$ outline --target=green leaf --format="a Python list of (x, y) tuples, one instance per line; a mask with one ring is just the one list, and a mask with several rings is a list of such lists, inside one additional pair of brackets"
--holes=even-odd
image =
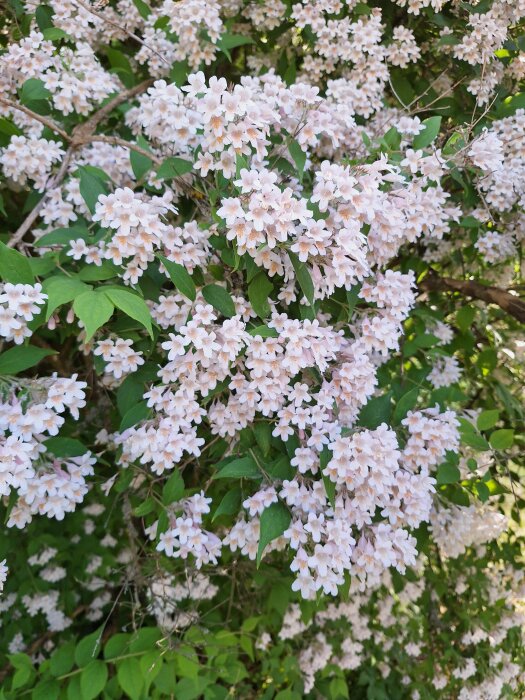
[(222, 52), (226, 55), (230, 62), (232, 61), (232, 57), (229, 49), (235, 48), (242, 45), (254, 43), (252, 39), (244, 36), (225, 33), (220, 38), (216, 45)]
[(392, 420), (394, 424), (398, 424), (407, 416), (408, 412), (414, 408), (417, 402), (420, 390), (418, 386), (411, 389), (400, 398), (395, 405)]
[(149, 5), (143, 0), (132, 0), (137, 9), (140, 15), (143, 19), (147, 19), (151, 13), (151, 9)]
[(117, 633), (110, 638), (106, 643), (104, 649), (104, 658), (107, 660), (111, 660), (119, 656), (123, 655), (127, 648), (130, 639), (130, 635), (125, 633)]
[(181, 499), (184, 494), (185, 484), (181, 474), (175, 467), (175, 470), (168, 479), (163, 488), (163, 503), (167, 506)]
[[(11, 121), (3, 117), (0, 117), (0, 133), (7, 137), (10, 137), (14, 135), (23, 135), (23, 131), (18, 127)], [(2, 146), (7, 145), (9, 139), (5, 140), (7, 141), (1, 143)]]
[(395, 91), (395, 95), (404, 106), (409, 105), (417, 96), (417, 94), (406, 76), (406, 72), (396, 68), (391, 71), (390, 79), (393, 91)]
[(97, 166), (89, 165), (83, 165), (75, 170), (75, 175), (80, 176), (81, 171), (86, 172), (98, 178), (103, 182), (111, 183), (111, 177), (101, 168)]
[(496, 351), (492, 348), (489, 348), (479, 353), (477, 363), (480, 367), (485, 369), (489, 371), (489, 372), (496, 368), (498, 363), (498, 359)]
[(170, 74), (170, 81), (175, 83), (179, 87), (183, 86), (187, 81), (188, 74), (191, 72), (187, 61), (176, 61), (172, 64)]
[(78, 169), (80, 180), (79, 190), (91, 214), (95, 214), (96, 203), (101, 195), (107, 194), (107, 189), (102, 179), (94, 174), (85, 167), (81, 165)]
[(290, 457), (283, 453), (278, 459), (265, 465), (265, 470), (272, 479), (277, 479), (281, 480), (288, 479), (292, 479), (296, 473), (296, 470), (290, 465)]
[(135, 658), (128, 658), (118, 663), (117, 670), (117, 678), (120, 686), (125, 693), (133, 700), (141, 700), (144, 681), (139, 661)]
[(23, 83), (20, 92), (20, 101), (26, 106), (30, 104), (31, 102), (47, 100), (51, 96), (51, 92), (47, 89), (41, 80), (34, 78), (30, 78)]
[(26, 257), (14, 249), (7, 247), (4, 243), (0, 242), (0, 277), (3, 281), (16, 284), (20, 283), (25, 284), (34, 284), (34, 277), (30, 265)]
[(461, 441), (462, 443), (480, 451), (486, 451), (490, 449), (489, 443), (480, 435), (472, 428), (472, 430), (464, 429), (460, 428)]
[[(153, 164), (152, 159), (131, 149), (130, 150), (130, 161), (133, 172), (137, 180), (141, 180), (148, 171), (152, 168)], [(143, 136), (139, 136), (137, 140), (138, 145), (145, 150), (149, 150), (149, 145)]]
[(33, 669), (29, 666), (20, 668), (13, 674), (11, 684), (11, 691), (16, 690), (26, 685), (35, 674)]
[(42, 277), (48, 275), (50, 272), (55, 270), (57, 266), (57, 260), (55, 254), (51, 252), (52, 253), (46, 253), (40, 257), (28, 257), (27, 260), (30, 265), (32, 273), (35, 277)]
[(351, 289), (346, 291), (346, 295), (348, 307), (347, 312), (347, 317), (350, 322), (356, 305), (359, 300), (359, 293), (361, 289), (361, 285), (354, 285)]
[(415, 338), (408, 342), (404, 344), (403, 349), (403, 355), (406, 357), (410, 356), (415, 353), (417, 349), (424, 348), (429, 348), (437, 344), (439, 340), (436, 336), (430, 333), (419, 333)]
[(158, 627), (154, 627), (144, 626), (134, 632), (130, 641), (129, 649), (130, 653), (143, 652), (149, 651), (150, 649), (155, 648), (157, 642), (161, 639), (162, 635)]
[(32, 700), (58, 700), (60, 693), (60, 687), (59, 683), (55, 680), (45, 680), (40, 683), (34, 688), (31, 696)]
[(54, 311), (60, 306), (73, 300), (91, 289), (91, 287), (77, 278), (61, 276), (48, 278), (43, 284), (43, 290), (48, 296), (46, 314), (46, 321), (50, 318)]
[(314, 285), (309, 272), (308, 268), (305, 263), (301, 262), (296, 254), (289, 250), (288, 253), (296, 274), (297, 280), (301, 289), (309, 304), (313, 306), (314, 302)]
[(101, 265), (87, 265), (80, 270), (77, 276), (80, 280), (87, 282), (105, 280), (117, 277), (121, 269), (108, 260), (103, 260)]
[(445, 462), (438, 467), (436, 475), (437, 484), (439, 485), (455, 483), (460, 480), (460, 471), (457, 466), (447, 462)]
[(152, 650), (145, 653), (139, 660), (141, 670), (146, 688), (146, 691), (162, 669), (163, 661), (163, 655), (161, 651), (156, 650)]
[(119, 432), (123, 432), (129, 428), (150, 417), (151, 411), (147, 405), (147, 401), (141, 401), (135, 405), (129, 408), (125, 413), (119, 427)]
[(277, 338), (279, 334), (276, 329), (269, 327), (265, 325), (261, 325), (256, 327), (249, 330), (248, 333), (252, 336), (257, 336), (265, 338), (268, 337)]
[(140, 323), (146, 328), (151, 338), (154, 338), (153, 333), (151, 313), (147, 305), (143, 299), (137, 295), (124, 289), (106, 288), (104, 291), (104, 295), (109, 298), (110, 302), (116, 307), (122, 311), (127, 315)]
[(36, 240), (33, 245), (36, 247), (45, 247), (55, 245), (63, 245), (68, 243), (72, 240), (75, 240), (81, 238), (85, 240), (89, 239), (91, 235), (87, 227), (75, 226), (67, 228), (59, 228), (49, 233), (45, 234)]
[(9, 654), (8, 658), (11, 664), (16, 670), (12, 678), (11, 690), (15, 690), (20, 688), (27, 684), (34, 675), (34, 670), (32, 662), (29, 656), (23, 653), (16, 653), (14, 654)]
[(525, 108), (525, 92), (522, 92), (505, 99), (502, 105), (498, 109), (497, 114), (498, 118), (502, 118), (507, 117), (515, 113), (517, 109)]
[(489, 499), (491, 494), (489, 489), (486, 484), (482, 481), (477, 481), (474, 485), (477, 495), (480, 501), (484, 503)]
[(30, 657), (26, 654), (22, 652), (17, 652), (19, 653), (8, 654), (7, 657), (10, 663), (14, 668), (18, 669), (26, 667), (33, 668), (33, 663)]
[(322, 476), (323, 482), (328, 499), (333, 508), (335, 506), (336, 485), (328, 476), (324, 475)]
[(490, 435), (489, 439), (490, 445), (493, 449), (498, 450), (504, 450), (509, 448), (513, 445), (514, 437), (514, 430), (510, 429), (500, 429), (495, 431)]
[(50, 27), (43, 30), (44, 39), (51, 41), (56, 41), (61, 39), (72, 40), (74, 38), (63, 30), (57, 27)]
[(258, 445), (262, 452), (265, 457), (267, 456), (270, 450), (271, 444), (271, 439), (272, 427), (269, 422), (261, 421), (257, 421), (253, 426), (253, 432)]
[(391, 401), (392, 393), (388, 392), (387, 394), (371, 399), (361, 410), (359, 414), (358, 420), (358, 424), (369, 429), (374, 429), (384, 422), (389, 423), (392, 407)]
[(291, 155), (297, 168), (298, 178), (302, 182), (306, 160), (306, 153), (295, 139), (289, 139), (288, 144), (288, 148)]
[(106, 663), (96, 659), (86, 666), (81, 673), (80, 680), (81, 696), (82, 700), (93, 700), (105, 688), (108, 677), (108, 671)]
[(67, 685), (67, 700), (79, 700), (81, 691), (80, 688), (80, 678), (79, 674), (75, 674), (69, 679), (69, 683)]
[(340, 677), (334, 677), (330, 682), (330, 694), (329, 696), (331, 700), (341, 700), (348, 699), (349, 695), (347, 683), (344, 678)]
[(399, 149), (402, 137), (395, 127), (391, 127), (385, 134), (381, 140), (381, 144), (385, 145), (388, 151), (395, 151)]
[(57, 354), (56, 350), (39, 348), (31, 345), (14, 347), (7, 350), (0, 354), (0, 375), (13, 375), (25, 370), (36, 365), (45, 357), (52, 355)]
[(239, 46), (249, 44), (253, 44), (254, 42), (250, 37), (239, 35), (225, 33), (221, 35), (217, 45), (220, 49), (230, 49), (235, 48)]
[(51, 437), (44, 441), (44, 445), (48, 451), (52, 453), (57, 457), (74, 457), (82, 455), (86, 453), (88, 449), (83, 443), (76, 439), (68, 437)]
[(240, 508), (241, 500), (241, 490), (238, 488), (234, 488), (226, 493), (213, 515), (212, 522), (218, 517), (222, 515), (233, 515), (237, 514)]
[(90, 340), (96, 331), (110, 319), (114, 310), (114, 306), (105, 294), (92, 291), (88, 291), (81, 294), (75, 298), (73, 305), (74, 312), (84, 325), (86, 332), (86, 340)]
[(422, 122), (425, 128), (413, 139), (413, 149), (424, 149), (432, 143), (439, 133), (442, 117), (440, 116), (434, 116), (426, 119)]
[(99, 653), (103, 631), (103, 626), (100, 627), (94, 632), (79, 641), (76, 647), (74, 656), (76, 665), (80, 668), (83, 668), (96, 659)]
[(471, 306), (465, 306), (456, 311), (456, 324), (459, 329), (464, 333), (468, 331), (472, 325), (476, 312), (475, 307)]
[(50, 670), (52, 675), (56, 677), (69, 673), (74, 665), (75, 642), (71, 641), (66, 643), (63, 643), (55, 650), (50, 658)]
[(479, 430), (484, 431), (494, 427), (499, 419), (499, 410), (493, 409), (484, 411), (477, 417), (477, 426)]
[(133, 514), (137, 517), (142, 517), (152, 512), (155, 508), (156, 503), (154, 498), (150, 497), (144, 501), (133, 510)]
[(260, 517), (260, 533), (259, 544), (257, 554), (257, 568), (260, 564), (265, 547), (272, 541), (283, 534), (284, 531), (288, 528), (291, 518), (288, 508), (281, 502), (272, 503), (272, 504), (263, 511)]
[(234, 303), (230, 295), (226, 289), (218, 285), (210, 284), (202, 288), (202, 294), (205, 300), (216, 309), (229, 319), (235, 315), (235, 308)]
[(176, 157), (169, 157), (162, 162), (157, 171), (157, 176), (162, 179), (167, 180), (173, 179), (184, 175), (191, 172), (193, 169), (193, 163), (184, 159)]
[(187, 297), (191, 301), (195, 301), (196, 295), (196, 289), (193, 280), (185, 267), (175, 262), (171, 261), (162, 255), (156, 256), (159, 258), (166, 269), (171, 280), (180, 293)]
[(53, 25), (52, 19), (54, 14), (52, 8), (46, 5), (42, 4), (37, 7), (35, 11), (35, 19), (37, 23), (38, 27), (42, 32), (46, 29), (52, 27)]
[(248, 288), (248, 298), (253, 308), (259, 317), (263, 319), (270, 315), (271, 309), (268, 299), (269, 296), (273, 290), (273, 285), (268, 279), (264, 271), (260, 271), (253, 279)]
[(247, 456), (240, 458), (228, 463), (213, 475), (213, 479), (234, 478), (243, 478), (258, 479), (262, 477), (262, 475), (253, 458)]

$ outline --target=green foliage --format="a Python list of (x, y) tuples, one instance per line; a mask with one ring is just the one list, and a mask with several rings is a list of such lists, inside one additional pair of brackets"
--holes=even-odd
[[(342, 4), (328, 13), (315, 1), (303, 7), (332, 23), (342, 21), (356, 44), (374, 34), (367, 26), (380, 8), (385, 50), (380, 77), (369, 48), (370, 84), (360, 85), (353, 60), (338, 61), (318, 53), (319, 35), (311, 25), (297, 26), (294, 3), (243, 2), (224, 11), (218, 38), (198, 20), (195, 34), (173, 33), (178, 13), (160, 16), (159, 3), (134, 0), (125, 32), (113, 26), (123, 9), (112, 0), (72, 19), (82, 25), (88, 42), (98, 33), (96, 13), (108, 18), (105, 34), (93, 44), (97, 62), (115, 82), (104, 100), (93, 99), (84, 111), (60, 112), (43, 80), (34, 76), (30, 59), (22, 63), (20, 82), (6, 94), (23, 109), (6, 106), (0, 121), (2, 160), (13, 137), (27, 136), (31, 110), (42, 139), (57, 141), (65, 152), (41, 187), (8, 176), (3, 164), (0, 185), (0, 282), (42, 285), (47, 301), (27, 324), (33, 335), (20, 345), (2, 338), (0, 353), (0, 397), (7, 425), (16, 410), (25, 410), (34, 379), (75, 375), (87, 384), (87, 402), (77, 423), (65, 411), (59, 434), (39, 437), (34, 459), (37, 471), (46, 453), (58, 474), (65, 458), (77, 466), (88, 453), (97, 456), (94, 474), (75, 511), (56, 521), (42, 513), (23, 529), (7, 526), (0, 554), (9, 564), (5, 594), (18, 599), (2, 616), (0, 700), (119, 700), (224, 700), (228, 698), (360, 700), (452, 699), (493, 672), (498, 654), (519, 678), (525, 663), (519, 628), (504, 617), (517, 585), (505, 577), (522, 562), (524, 447), (522, 324), (503, 307), (460, 289), (466, 283), (509, 288), (517, 304), (523, 291), (523, 242), (516, 233), (513, 255), (491, 264), (479, 245), (485, 234), (519, 230), (523, 223), (518, 205), (504, 210), (487, 195), (488, 171), (481, 173), (468, 150), (483, 129), (525, 107), (524, 81), (514, 77), (525, 47), (521, 18), (509, 24), (506, 42), (483, 65), (450, 58), (476, 18), (497, 6), (493, 2), (445, 3), (438, 13), (429, 3), (418, 12), (388, 0)], [(351, 344), (368, 312), (383, 314), (381, 303), (365, 302), (366, 271), (333, 291), (320, 263), (300, 260), (288, 239), (258, 246), (257, 255), (275, 254), (285, 270), (270, 270), (229, 235), (217, 212), (224, 198), (246, 196), (218, 167), (201, 176), (190, 128), (182, 148), (131, 117), (142, 96), (158, 78), (182, 88), (198, 69), (237, 84), (242, 75), (281, 76), (286, 85), (311, 80), (323, 98), (351, 86), (347, 113), (341, 114), (340, 149), (323, 136), (317, 149), (315, 102), (301, 101), (305, 119), (296, 124), (283, 108), (278, 129), (268, 130), (268, 167), (278, 175), (278, 188), (311, 197), (323, 161), (348, 167), (352, 178), (383, 159), (385, 177), (374, 194), (379, 200), (396, 185), (394, 173), (410, 147), (443, 166), (443, 204), (454, 213), (435, 227), (423, 215), (433, 176), (428, 176), (408, 235), (385, 268), (413, 274), (419, 290), (399, 347), (377, 358), (377, 385), (344, 416), (343, 438), (387, 424), (395, 433), (401, 453), (410, 438), (408, 413), (433, 407), (458, 412), (461, 446), (430, 471), (435, 511), (469, 507), (502, 512), (513, 526), (500, 540), (468, 545), (458, 558), (444, 556), (436, 542), (435, 525), (405, 526), (422, 556), (403, 573), (391, 566), (364, 603), (354, 571), (339, 578), (334, 600), (321, 589), (306, 601), (292, 587), (290, 547), (280, 547), (293, 518), (280, 489), (294, 477), (306, 489), (314, 477), (328, 509), (352, 509), (352, 500), (323, 472), (332, 457), (334, 435), (321, 444), (313, 470), (299, 471), (293, 459), (310, 437), (293, 421), (289, 436), (279, 437), (278, 418), (258, 409), (236, 430), (212, 431), (207, 421), (197, 422), (194, 453), (179, 454), (179, 434), (166, 443), (166, 462), (177, 455), (175, 467), (154, 472), (121, 441), (122, 433), (139, 425), (145, 441), (160, 422), (156, 401), (169, 409), (164, 429), (192, 404), (163, 363), (162, 340), (193, 320), (194, 302), (211, 304), (220, 320), (248, 313), (244, 338), (278, 338), (273, 312), (335, 328)], [(171, 229), (160, 233), (143, 275), (126, 277), (126, 262), (111, 254), (93, 262), (72, 253), (79, 238), (90, 246), (110, 246), (114, 231), (91, 219), (101, 198), (117, 188), (116, 163), (98, 166), (93, 147), (115, 145), (124, 152), (123, 183), (146, 200), (169, 192), (174, 209), (159, 219)], [(184, 517), (185, 504), (202, 491), (212, 500), (202, 528), (224, 537), (238, 519), (248, 529), (246, 500), (273, 485), (279, 499), (259, 511), (259, 537), (246, 556), (225, 546), (218, 564), (198, 568), (191, 557), (167, 557), (158, 539)], [(79, 38), (63, 30), (58, 3), (29, 6), (10, 0), (0, 20), (2, 59), (13, 41), (30, 41), (33, 28), (42, 33), (57, 64), (67, 65)], [(107, 361), (92, 351), (99, 339), (130, 340), (144, 363), (128, 376), (111, 379), (103, 372)], [(58, 220), (42, 208), (16, 249), (6, 245), (33, 210), (48, 202), (51, 186), (62, 165), (67, 165), (61, 187), (65, 214)], [(323, 382), (339, 385), (341, 365), (350, 360), (344, 348), (325, 377), (313, 363), (292, 379), (307, 386), (306, 412)], [(196, 255), (188, 267), (168, 259), (193, 244), (173, 230), (191, 222), (203, 236), (211, 262), (207, 265)], [(196, 411), (225, 403), (237, 365), (231, 360), (232, 376), (195, 387)], [(390, 52), (399, 26), (411, 31), (424, 57), (395, 67)], [(29, 616), (30, 597), (56, 595), (69, 626), (54, 630), (43, 610)], [(454, 356), (462, 370), (458, 381), (440, 386), (429, 378), (437, 361)], [(232, 171), (260, 167), (252, 137), (233, 149)], [(347, 225), (358, 224), (363, 236), (378, 245), (383, 221), (364, 210)], [(504, 78), (483, 105), (472, 88), (495, 65)], [(377, 81), (386, 85), (370, 115), (358, 101)], [(4, 524), (16, 514), (17, 484), (1, 497)], [(320, 634), (333, 647), (308, 687), (306, 668), (321, 658)], [(174, 290), (181, 294), (165, 323), (152, 311), (162, 297), (172, 301)], [(400, 115), (421, 118), (423, 129), (414, 136), (398, 125)], [(473, 656), (477, 674), (465, 682), (451, 672)], [(334, 217), (334, 209), (307, 201), (316, 221)], [(292, 610), (299, 631), (287, 638), (282, 623)], [(101, 109), (130, 88), (135, 91), (92, 122)], [(177, 130), (177, 111), (167, 98), (158, 108), (170, 110), (170, 126)], [(28, 565), (48, 550), (57, 551), (52, 564)], [(504, 683), (501, 697), (510, 700), (524, 689)], [(348, 653), (344, 643), (355, 644), (356, 668), (342, 660)], [(143, 39), (144, 21), (157, 33), (153, 44)], [(431, 680), (442, 673), (449, 685), (442, 692)], [(188, 597), (202, 574), (204, 595)], [(377, 476), (373, 453), (361, 465)], [(242, 124), (244, 102), (227, 129)], [(341, 407), (327, 403), (322, 414), (336, 415)], [(351, 392), (351, 400), (364, 390), (359, 377)], [(289, 282), (289, 299), (280, 307), (280, 293)], [(494, 644), (502, 618), (507, 636)], [(379, 506), (370, 517), (374, 525), (384, 517)], [(439, 334), (442, 323), (451, 328), (445, 343)], [(74, 218), (67, 219), (67, 205), (75, 199)], [(240, 310), (242, 297), (257, 316)], [(217, 129), (217, 144), (232, 136)], [(190, 47), (206, 47), (196, 61)], [(399, 495), (402, 516), (411, 506)], [(401, 193), (412, 175), (404, 169)], [(159, 385), (163, 396), (144, 396)], [(246, 361), (244, 344), (235, 363)], [(409, 655), (410, 641), (423, 648)], [(318, 294), (320, 276), (328, 291)], [(11, 644), (19, 633), (24, 645)], [(465, 642), (477, 633), (480, 643)]]
[(167, 271), (171, 280), (179, 291), (191, 301), (194, 301), (196, 297), (196, 292), (195, 285), (191, 277), (185, 268), (180, 264), (170, 261), (166, 257), (159, 255), (159, 258), (163, 264)]
[(201, 291), (205, 300), (218, 311), (226, 317), (229, 318), (235, 315), (235, 308), (234, 303), (229, 293), (225, 288), (215, 284), (210, 284), (203, 287)]
[(0, 375), (7, 375), (16, 374), (32, 367), (39, 363), (43, 358), (56, 354), (56, 350), (40, 348), (27, 345), (29, 346), (14, 347), (7, 350), (0, 354)]
[(282, 535), (289, 525), (291, 518), (288, 508), (282, 502), (278, 502), (272, 504), (266, 508), (261, 515), (260, 522), (260, 536), (257, 554), (257, 564), (260, 564), (265, 548), (273, 540)]

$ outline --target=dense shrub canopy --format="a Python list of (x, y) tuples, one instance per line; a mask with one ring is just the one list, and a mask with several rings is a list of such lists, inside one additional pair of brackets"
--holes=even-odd
[(44, 3), (10, 0), (0, 22), (0, 486), (3, 535), (0, 545), (1, 698), (63, 699), (324, 698), (492, 700), (521, 697), (525, 690), (522, 524), (524, 464), (522, 246), (525, 226), (525, 0), (301, 0), (50, 0)]

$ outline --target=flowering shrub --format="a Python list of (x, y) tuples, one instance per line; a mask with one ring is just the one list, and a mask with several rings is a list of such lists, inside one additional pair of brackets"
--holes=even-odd
[(498, 700), (525, 694), (523, 541), (524, 468), (522, 240), (525, 236), (525, 1), (489, 0), (469, 4), (452, 0), (268, 0), (117, 0), (50, 0), (46, 5), (10, 0), (3, 21), (0, 60), (0, 491), (4, 516), (0, 553), (2, 698), (181, 698), (325, 698)]

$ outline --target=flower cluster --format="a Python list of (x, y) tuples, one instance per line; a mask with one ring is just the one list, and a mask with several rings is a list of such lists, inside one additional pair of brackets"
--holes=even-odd
[(46, 303), (47, 295), (42, 292), (42, 285), (38, 283), (34, 285), (5, 283), (0, 285), (0, 336), (8, 341), (12, 340), (18, 345), (22, 344), (25, 338), (31, 337), (32, 332), (28, 325), (40, 311), (39, 307)]
[[(465, 700), (512, 697), (522, 676), (520, 667), (507, 652), (509, 641), (523, 623), (519, 596), (508, 598), (509, 586), (522, 589), (522, 578), (518, 570), (504, 569), (499, 565), (495, 570), (485, 567), (481, 579), (475, 577), (475, 566), (449, 571), (451, 585), (458, 598), (457, 602), (440, 592), (439, 580), (408, 582), (396, 587), (389, 572), (385, 572), (376, 586), (363, 591), (351, 588), (348, 602), (331, 603), (305, 621), (297, 604), (290, 605), (283, 616), (282, 626), (277, 636), (279, 641), (288, 641), (298, 658), (306, 689), (312, 689), (319, 671), (327, 672), (335, 666), (345, 670), (366, 669), (374, 657), (380, 679), (396, 679), (414, 697), (420, 697), (417, 688), (429, 684), (439, 697), (443, 692)], [(483, 593), (483, 606), (488, 596), (499, 611), (487, 626), (468, 625), (468, 631), (452, 645), (442, 622), (444, 618), (463, 625), (463, 606), (472, 614), (479, 604), (463, 602), (471, 599), (476, 600), (476, 590), (479, 585)], [(425, 626), (422, 606), (425, 590), (430, 591), (433, 605), (437, 607), (434, 624)], [(260, 638), (266, 637), (266, 646), (272, 643), (272, 637), (264, 631)], [(431, 665), (425, 662), (431, 649)], [(439, 653), (437, 649), (449, 650), (449, 654)]]
[[(197, 568), (201, 568), (202, 564), (217, 563), (217, 558), (221, 549), (221, 541), (216, 535), (210, 532), (203, 530), (202, 523), (203, 516), (210, 512), (209, 504), (212, 500), (205, 497), (203, 491), (181, 502), (174, 503), (171, 507), (172, 515), (167, 529), (159, 534), (158, 539), (157, 551), (163, 551), (167, 556), (176, 558), (187, 559), (190, 554), (194, 555)], [(158, 520), (146, 531), (152, 540), (158, 535)]]
[(132, 349), (132, 340), (125, 340), (121, 338), (114, 339), (109, 338), (98, 342), (93, 355), (100, 355), (106, 363), (105, 371), (110, 374), (116, 379), (120, 379), (124, 375), (136, 371), (139, 366), (145, 363), (141, 352), (137, 352)]
[(67, 407), (72, 416), (78, 420), (79, 409), (85, 406), (85, 382), (77, 381), (77, 375), (67, 378), (53, 377), (2, 385), (3, 398), (0, 407), (0, 493), (4, 496), (18, 495), (9, 513), (8, 527), (24, 528), (37, 514), (61, 520), (83, 500), (88, 490), (85, 477), (93, 474), (93, 469), (96, 459), (87, 451), (81, 456), (63, 458), (54, 456), (44, 443), (48, 436), (57, 436), (65, 420), (63, 415)]
[(468, 547), (475, 547), (488, 541), (498, 538), (507, 527), (507, 518), (501, 513), (494, 511), (489, 508), (478, 505), (464, 506), (454, 505), (448, 508), (436, 508), (431, 514), (431, 527), (433, 536), (438, 545), (443, 556), (456, 558), (463, 554)]
[(6, 177), (12, 178), (14, 182), (24, 185), (28, 180), (33, 181), (36, 189), (41, 192), (45, 189), (53, 164), (61, 160), (64, 153), (58, 142), (42, 138), (19, 136), (13, 136), (8, 146), (0, 150), (0, 164)]
[[(28, 694), (60, 657), (60, 645), (110, 619), (121, 641), (132, 628), (131, 654), (105, 654), (79, 674), (72, 667), (37, 686), (76, 695), (90, 672), (108, 664), (113, 693), (144, 671), (134, 690), (156, 697), (186, 691), (220, 696), (225, 682), (248, 698), (259, 682), (267, 696), (345, 696), (345, 679), (360, 679), (364, 695), (479, 700), (519, 697), (525, 687), (520, 634), (523, 576), (513, 568), (520, 555), (520, 533), (505, 534), (520, 517), (520, 438), (495, 460), (489, 447), (510, 445), (522, 424), (522, 342), (513, 320), (522, 317), (525, 174), (522, 25), (525, 1), (486, 0), (468, 5), (447, 0), (267, 0), (107, 0), (51, 0), (40, 6), (21, 0), (0, 36), (0, 169), (0, 214), (13, 236), (0, 247), (0, 369), (0, 493), (11, 552), (0, 547), (4, 652), (28, 652), (34, 671), (8, 679), (6, 692)], [(243, 661), (212, 652), (215, 625), (219, 644), (240, 640)], [(459, 299), (490, 283), (508, 292), (481, 291), (472, 303)], [(159, 631), (155, 657), (145, 648)], [(58, 370), (51, 377), (38, 375), (45, 364)], [(176, 660), (182, 631), (186, 659)]]

